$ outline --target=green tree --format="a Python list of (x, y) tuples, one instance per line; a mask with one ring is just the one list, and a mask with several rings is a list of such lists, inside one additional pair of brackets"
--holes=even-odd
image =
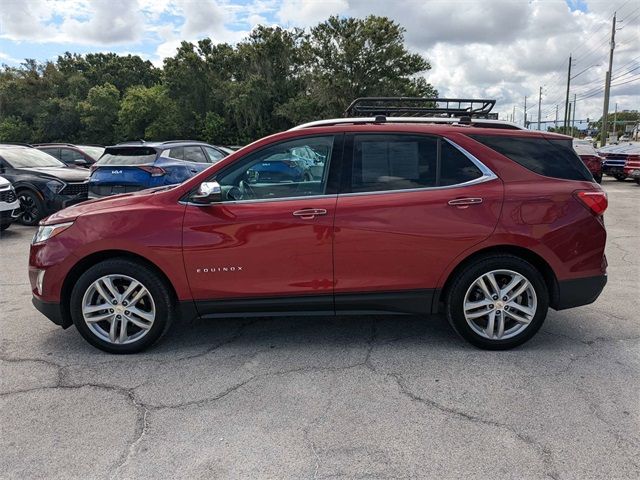
[(163, 86), (157, 85), (152, 87), (136, 86), (129, 88), (122, 100), (118, 116), (119, 133), (121, 137), (130, 140), (136, 139), (157, 140), (162, 140), (175, 137), (179, 127), (177, 119), (178, 115), (177, 105), (167, 94), (166, 90)]
[(109, 83), (92, 87), (89, 91), (86, 100), (79, 103), (80, 116), (83, 127), (83, 139), (88, 142), (101, 144), (105, 145), (113, 143), (116, 139), (116, 127), (120, 102), (120, 96), (117, 88), (113, 85)]
[[(386, 17), (369, 16), (364, 19), (331, 17), (311, 30), (307, 47), (306, 62), (307, 80), (303, 98), (294, 99), (294, 106), (302, 106), (302, 111), (316, 114), (320, 112), (329, 117), (341, 116), (346, 108), (353, 99), (365, 96), (436, 96), (438, 92), (423, 78), (417, 75), (431, 68), (427, 60), (421, 56), (408, 51), (404, 42), (404, 28)], [(296, 117), (296, 109), (288, 105), (284, 110), (297, 122), (310, 119)]]
[(0, 120), (0, 142), (28, 142), (31, 140), (32, 132), (30, 126), (24, 121), (18, 117), (10, 116)]

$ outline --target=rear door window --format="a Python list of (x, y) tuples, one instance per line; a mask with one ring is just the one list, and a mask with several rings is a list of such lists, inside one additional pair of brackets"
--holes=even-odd
[(347, 173), (351, 180), (346, 182), (346, 188), (353, 192), (369, 192), (399, 190), (457, 185), (482, 177), (480, 169), (460, 151), (446, 141), (438, 137), (425, 135), (365, 134), (366, 135), (355, 135), (351, 171)]
[(184, 149), (184, 160), (200, 163), (209, 163), (203, 152), (200, 146), (185, 146)]
[(175, 147), (170, 149), (168, 155), (170, 158), (182, 160), (184, 159), (184, 148), (182, 147)]
[(62, 148), (60, 150), (60, 160), (66, 163), (72, 163), (78, 160), (84, 160), (84, 156), (80, 153), (72, 149)]
[(212, 163), (216, 163), (226, 156), (221, 152), (211, 147), (204, 147), (204, 148), (208, 155), (211, 162)]
[(592, 177), (589, 171), (574, 150), (571, 139), (551, 139), (539, 137), (526, 137), (479, 135), (468, 135), (472, 138), (530, 170), (538, 174), (549, 177), (571, 180), (592, 181)]

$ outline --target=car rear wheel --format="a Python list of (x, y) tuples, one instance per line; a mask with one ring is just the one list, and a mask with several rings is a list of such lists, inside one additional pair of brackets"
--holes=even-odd
[(602, 174), (597, 174), (593, 176), (595, 180), (598, 184), (601, 184), (602, 180)]
[(70, 302), (71, 316), (76, 327), (82, 336), (92, 345), (107, 352), (124, 354), (140, 352), (156, 342), (167, 330), (174, 312), (172, 299), (168, 289), (162, 280), (154, 271), (144, 265), (124, 259), (114, 259), (99, 263), (88, 269), (78, 280), (72, 291)]
[(614, 175), (614, 176), (617, 181), (624, 181), (626, 179), (626, 175), (618, 174)]
[(44, 205), (36, 193), (30, 190), (23, 190), (18, 192), (18, 196), (21, 208), (21, 214), (19, 218), (19, 222), (28, 226), (36, 225), (40, 219), (44, 217)]
[(449, 321), (458, 334), (474, 345), (483, 349), (498, 350), (513, 348), (529, 340), (541, 327), (546, 317), (549, 301), (548, 291), (542, 275), (532, 264), (518, 257), (510, 255), (494, 255), (478, 260), (457, 274), (452, 283), (446, 298), (446, 313)]

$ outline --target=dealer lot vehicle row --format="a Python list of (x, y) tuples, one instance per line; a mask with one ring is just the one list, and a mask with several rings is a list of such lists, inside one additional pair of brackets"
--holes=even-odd
[[(377, 118), (348, 119), (305, 126), (259, 140), (179, 185), (79, 204), (49, 217), (35, 235), (30, 257), (30, 276), (35, 306), (63, 328), (73, 324), (89, 343), (113, 353), (138, 352), (157, 341), (175, 317), (210, 317), (297, 314), (445, 313), (457, 333), (482, 348), (501, 349), (517, 346), (531, 338), (541, 326), (549, 308), (564, 309), (594, 302), (606, 284), (605, 231), (602, 216), (607, 206), (607, 197), (576, 154), (570, 137), (507, 128), (487, 123), (444, 125)], [(314, 175), (294, 180), (265, 175), (263, 167), (275, 158), (287, 158), (300, 151), (312, 152)]]

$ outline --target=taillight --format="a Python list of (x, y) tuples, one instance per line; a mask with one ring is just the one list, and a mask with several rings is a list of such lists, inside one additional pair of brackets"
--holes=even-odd
[(159, 167), (153, 166), (140, 166), (139, 168), (149, 173), (153, 177), (157, 177), (165, 175), (166, 171), (163, 169)]
[(603, 214), (608, 207), (608, 203), (607, 194), (603, 191), (577, 191), (575, 194), (578, 199), (595, 215), (599, 216)]

